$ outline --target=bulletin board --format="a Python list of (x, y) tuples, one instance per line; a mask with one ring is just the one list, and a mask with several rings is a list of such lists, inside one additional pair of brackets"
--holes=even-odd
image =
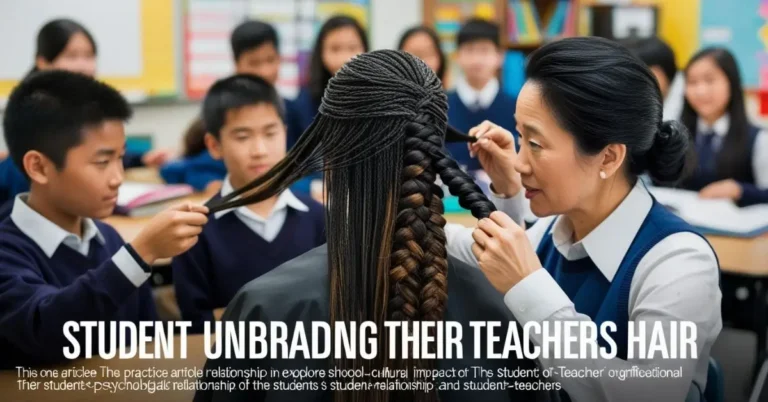
[(289, 0), (273, 1), (251, 0), (185, 0), (183, 21), (185, 86), (187, 97), (191, 99), (201, 99), (214, 81), (233, 72), (234, 64), (229, 38), (234, 27), (246, 19), (257, 19), (273, 24), (278, 33), (282, 63), (277, 87), (282, 96), (293, 98), (298, 92), (300, 85), (306, 81), (306, 73), (317, 32), (324, 21), (331, 16), (337, 14), (348, 15), (358, 20), (364, 28), (369, 29), (370, 0)]
[(84, 25), (92, 34), (97, 44), (97, 77), (118, 88), (131, 101), (136, 102), (155, 97), (173, 97), (178, 94), (175, 31), (174, 0), (123, 0), (116, 2), (81, 0), (23, 0), (25, 1), (0, 2), (0, 45), (4, 50), (3, 61), (0, 65), (0, 103), (4, 103), (14, 87), (33, 67), (37, 32), (44, 23), (55, 18), (70, 18)]

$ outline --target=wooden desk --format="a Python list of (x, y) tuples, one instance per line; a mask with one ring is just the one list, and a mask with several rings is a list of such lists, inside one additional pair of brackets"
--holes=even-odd
[[(42, 383), (37, 391), (19, 391), (17, 370), (11, 371), (0, 371), (0, 394), (3, 400), (25, 402), (41, 401), (62, 402), (78, 401), (82, 402), (97, 401), (129, 402), (139, 400), (146, 402), (182, 401), (187, 402), (193, 399), (194, 391), (159, 391), (151, 394), (145, 391), (124, 391), (113, 393), (106, 391), (94, 393), (93, 389), (85, 391), (44, 391)], [(171, 378), (171, 371), (175, 369), (194, 368), (202, 369), (206, 360), (204, 350), (204, 335), (187, 335), (187, 359), (180, 359), (180, 337), (174, 340), (174, 359), (118, 359), (106, 360), (98, 358), (75, 360), (65, 365), (50, 368), (61, 370), (69, 368), (83, 368), (96, 370), (96, 378), (82, 379), (88, 383), (94, 383), (98, 381), (107, 381), (122, 382), (124, 377), (114, 378), (103, 377), (100, 366), (105, 366), (122, 373), (126, 370), (140, 370), (154, 367), (159, 370), (168, 370), (167, 380), (173, 383), (184, 382), (187, 378), (191, 383), (196, 380), (197, 376), (176, 378)], [(64, 380), (60, 377), (48, 379), (40, 378), (30, 380), (43, 382), (52, 381), (59, 384)], [(147, 350), (154, 350), (154, 346), (150, 345)], [(70, 383), (80, 379), (69, 379)], [(127, 381), (135, 382), (137, 380), (131, 379)], [(159, 379), (149, 379), (154, 382)]]

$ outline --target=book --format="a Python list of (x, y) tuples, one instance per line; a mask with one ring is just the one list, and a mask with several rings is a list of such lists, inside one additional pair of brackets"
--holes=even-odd
[(132, 217), (145, 217), (154, 215), (166, 208), (168, 201), (176, 200), (191, 195), (194, 191), (191, 186), (183, 184), (173, 184), (175, 185), (129, 182), (125, 182), (120, 187), (118, 191), (118, 198), (114, 214)]
[(734, 237), (756, 237), (768, 232), (768, 205), (764, 204), (740, 208), (730, 200), (716, 199), (703, 199), (699, 197), (697, 192), (684, 190), (654, 187), (649, 187), (650, 193), (663, 205), (705, 234), (719, 235)]

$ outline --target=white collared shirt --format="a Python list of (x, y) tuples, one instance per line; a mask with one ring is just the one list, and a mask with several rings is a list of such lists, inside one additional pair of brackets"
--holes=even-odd
[[(91, 240), (95, 238), (103, 245), (107, 242), (93, 220), (89, 218), (83, 218), (83, 238), (67, 231), (54, 223), (27, 205), (28, 193), (23, 193), (16, 196), (10, 217), (16, 226), (28, 237), (37, 244), (46, 256), (50, 259), (62, 244), (76, 251), (84, 256), (88, 256)], [(112, 258), (113, 262), (137, 288), (149, 278), (150, 274), (144, 271), (139, 264), (131, 255), (126, 248), (122, 247)]]
[[(761, 189), (768, 189), (768, 131), (763, 129), (757, 135), (754, 145), (752, 160), (752, 168), (756, 186)], [(707, 124), (699, 117), (697, 121), (697, 133), (699, 136), (713, 131), (717, 136), (713, 142), (713, 146), (718, 150), (730, 127), (730, 118), (729, 114), (725, 114), (713, 123), (711, 126)]]
[(663, 104), (663, 120), (680, 120), (684, 102), (685, 84), (685, 78), (683, 72), (678, 72), (675, 76), (670, 84), (668, 92)]
[(495, 99), (500, 88), (498, 79), (494, 78), (486, 84), (482, 90), (478, 91), (471, 87), (464, 77), (460, 77), (457, 81), (456, 86), (456, 91), (458, 96), (464, 105), (471, 109), (477, 105), (478, 105), (483, 109), (488, 109)]
[[(682, 368), (683, 378), (670, 388), (670, 382), (656, 387), (654, 381), (642, 378), (634, 382), (628, 379), (622, 382), (608, 377), (556, 378), (574, 401), (605, 401), (628, 400), (654, 401), (665, 400), (684, 400), (693, 378), (702, 390), (706, 382), (710, 350), (722, 327), (720, 304), (722, 295), (719, 286), (719, 270), (715, 254), (705, 240), (695, 234), (686, 232), (672, 234), (652, 247), (639, 262), (631, 283), (628, 307), (629, 320), (636, 322), (665, 322), (665, 330), (670, 331), (667, 322), (674, 320), (693, 321), (697, 328), (697, 360), (664, 359), (657, 353), (652, 361), (633, 359), (627, 360), (540, 359), (544, 368), (562, 366), (570, 368), (613, 369), (629, 369), (633, 366), (652, 368)], [(590, 257), (602, 274), (611, 281), (652, 205), (651, 195), (639, 181), (625, 199), (602, 223), (579, 242), (572, 242), (573, 229), (564, 217), (543, 217), (526, 232), (532, 245), (536, 250), (552, 222), (556, 218), (552, 231), (556, 249), (568, 260)], [(560, 321), (592, 321), (589, 317), (576, 311), (572, 302), (550, 274), (543, 268), (526, 277), (504, 295), (504, 302), (522, 326), (529, 322)], [(472, 251), (472, 229), (456, 225), (446, 225), (446, 235), (450, 254), (472, 265), (478, 265)], [(523, 204), (516, 198), (500, 201), (494, 200), (498, 208), (518, 221)], [(532, 339), (540, 345), (542, 341), (541, 335), (533, 333)], [(570, 350), (579, 353), (580, 348), (577, 342)]]
[[(279, 234), (285, 222), (289, 207), (299, 211), (305, 212), (309, 212), (309, 207), (296, 197), (290, 190), (286, 189), (279, 196), (269, 215), (265, 218), (257, 214), (245, 206), (217, 212), (213, 215), (218, 219), (227, 213), (234, 212), (238, 218), (250, 229), (268, 242), (272, 242)], [(227, 176), (222, 184), (221, 195), (223, 197), (234, 191), (233, 186)]]

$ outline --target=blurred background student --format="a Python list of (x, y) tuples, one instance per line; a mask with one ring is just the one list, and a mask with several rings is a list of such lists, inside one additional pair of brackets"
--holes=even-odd
[[(97, 69), (96, 59), (97, 53), (97, 46), (93, 37), (85, 27), (77, 22), (69, 19), (55, 19), (45, 24), (38, 33), (35, 59), (30, 74), (40, 71), (57, 69), (80, 73), (92, 77), (96, 75)], [(0, 162), (0, 202), (5, 203), (19, 193), (29, 191), (29, 182), (9, 157)], [(126, 153), (123, 162), (125, 168), (148, 166), (158, 167), (165, 163), (170, 157), (171, 153), (166, 150), (156, 150), (143, 153)], [(0, 218), (6, 217), (9, 208), (0, 207)]]
[(440, 41), (436, 32), (431, 28), (422, 25), (413, 27), (404, 32), (400, 39), (397, 48), (418, 57), (426, 63), (437, 75), (443, 83), (444, 88), (446, 84), (446, 73), (447, 67), (445, 55), (440, 45)]
[(708, 48), (700, 51), (692, 57), (685, 70), (685, 99), (681, 119), (695, 138), (696, 171), (684, 184), (685, 188), (701, 192), (700, 197), (730, 199), (742, 206), (768, 202), (768, 133), (750, 122), (747, 116), (743, 89), (737, 62), (731, 53), (723, 48)]
[(678, 71), (675, 60), (675, 55), (672, 49), (666, 42), (655, 36), (654, 37), (639, 39), (625, 43), (629, 49), (647, 65), (656, 78), (660, 88), (664, 102), (664, 120), (679, 120), (682, 108), (684, 95), (684, 85), (685, 79), (682, 74)]
[(311, 123), (318, 111), (321, 99), (329, 80), (348, 60), (357, 55), (368, 51), (368, 39), (364, 30), (356, 20), (348, 16), (338, 15), (330, 18), (323, 24), (317, 35), (311, 58), (309, 69), (309, 80), (308, 85), (302, 87), (294, 102), (288, 116), (289, 141), (296, 141), (304, 131)]
[[(516, 100), (501, 90), (497, 74), (502, 65), (503, 55), (498, 24), (480, 19), (471, 19), (460, 29), (457, 39), (457, 62), (462, 74), (457, 78), (455, 90), (448, 92), (448, 112), (449, 124), (465, 133), (485, 120), (489, 120), (513, 133), (517, 138), (514, 115), (516, 106)], [(478, 170), (482, 167), (477, 160), (471, 157), (466, 144), (453, 143), (446, 146), (456, 160), (468, 170)]]
[[(230, 36), (230, 43), (236, 74), (248, 74), (259, 76), (274, 87), (278, 81), (281, 62), (279, 51), (279, 39), (275, 28), (266, 22), (255, 20), (248, 20), (239, 24), (232, 32)], [(181, 158), (166, 165), (159, 171), (161, 176), (167, 183), (183, 183), (191, 185), (198, 191), (203, 191), (207, 193), (214, 193), (218, 191), (226, 174), (226, 168), (223, 162), (212, 157), (206, 147), (204, 139), (206, 133), (205, 125), (199, 116), (190, 125), (184, 135), (184, 150)], [(292, 109), (292, 102), (286, 99), (282, 99), (286, 111)], [(288, 138), (287, 147), (291, 147), (296, 140)]]

